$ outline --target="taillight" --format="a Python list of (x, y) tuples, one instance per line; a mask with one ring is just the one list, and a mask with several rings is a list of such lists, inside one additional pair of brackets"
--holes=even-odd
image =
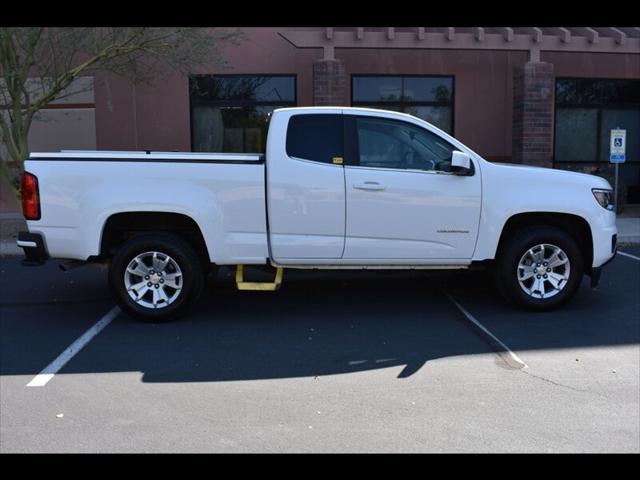
[(21, 185), (21, 193), (23, 214), (26, 220), (39, 220), (41, 216), (38, 187), (38, 181), (36, 176), (28, 172), (24, 172), (22, 176)]

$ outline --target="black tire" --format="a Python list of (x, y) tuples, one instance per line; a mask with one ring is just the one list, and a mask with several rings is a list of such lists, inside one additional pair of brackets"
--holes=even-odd
[[(580, 285), (584, 272), (584, 265), (582, 253), (576, 241), (564, 231), (556, 227), (548, 226), (534, 226), (516, 232), (505, 240), (497, 257), (494, 267), (494, 276), (498, 290), (508, 300), (518, 306), (532, 311), (548, 311), (559, 307), (569, 301), (576, 293)], [(561, 249), (568, 259), (569, 263), (568, 279), (562, 283), (563, 287), (559, 291), (549, 298), (537, 298), (525, 292), (518, 279), (518, 266), (521, 259), (529, 249), (542, 244), (552, 245)], [(545, 283), (545, 289), (553, 286), (549, 283)]]
[[(123, 311), (138, 319), (148, 322), (161, 322), (173, 320), (179, 317), (192, 305), (202, 292), (204, 277), (201, 261), (195, 251), (187, 242), (176, 236), (164, 233), (147, 233), (132, 238), (123, 244), (112, 259), (109, 270), (109, 284), (118, 304)], [(137, 303), (127, 292), (124, 278), (127, 267), (138, 255), (154, 251), (171, 257), (179, 267), (181, 271), (181, 289), (171, 303), (160, 308), (150, 308)]]

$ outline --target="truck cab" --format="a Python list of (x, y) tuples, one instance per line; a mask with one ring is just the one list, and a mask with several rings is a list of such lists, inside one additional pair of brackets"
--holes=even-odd
[[(274, 124), (287, 126), (287, 131), (269, 138), (267, 146), (267, 204), (270, 215), (269, 234), (272, 254), (276, 262), (289, 265), (313, 264), (368, 265), (454, 265), (470, 263), (475, 247), (481, 210), (481, 176), (469, 152), (462, 145), (416, 123), (409, 116), (364, 109), (326, 109), (312, 113), (289, 109), (274, 113)], [(463, 171), (451, 164), (454, 151), (465, 157), (470, 166)], [(286, 136), (286, 142), (276, 141), (281, 135)]]

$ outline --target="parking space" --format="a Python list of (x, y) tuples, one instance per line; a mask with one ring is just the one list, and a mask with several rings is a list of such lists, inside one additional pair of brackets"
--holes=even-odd
[(0, 338), (0, 363), (3, 375), (20, 375), (37, 373), (80, 335), (90, 327), (108, 310), (114, 305), (107, 289), (106, 272), (93, 267), (78, 269), (65, 276), (54, 261), (37, 268), (27, 268), (20, 265), (20, 259), (16, 257), (0, 258), (0, 311), (2, 334)]
[[(2, 451), (588, 451), (640, 451), (640, 349), (640, 261), (619, 255), (604, 271), (601, 286), (593, 292), (585, 280), (575, 300), (557, 312), (538, 314), (517, 311), (505, 304), (482, 272), (435, 273), (317, 272), (287, 272), (281, 290), (275, 293), (235, 291), (231, 270), (223, 269), (208, 281), (203, 297), (186, 319), (168, 324), (142, 324), (121, 314), (70, 359), (44, 387), (25, 387), (35, 376), (112, 308), (104, 271), (90, 266), (62, 274), (53, 261), (39, 268), (20, 267), (18, 258), (1, 258), (0, 447)], [(527, 369), (511, 361), (488, 336), (460, 311), (452, 298), (527, 365)], [(624, 248), (629, 254), (640, 256), (640, 248)]]

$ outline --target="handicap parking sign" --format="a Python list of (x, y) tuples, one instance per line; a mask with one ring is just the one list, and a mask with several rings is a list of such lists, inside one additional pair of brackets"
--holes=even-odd
[(612, 129), (611, 132), (610, 155), (610, 163), (624, 163), (625, 161), (626, 130), (622, 129)]

